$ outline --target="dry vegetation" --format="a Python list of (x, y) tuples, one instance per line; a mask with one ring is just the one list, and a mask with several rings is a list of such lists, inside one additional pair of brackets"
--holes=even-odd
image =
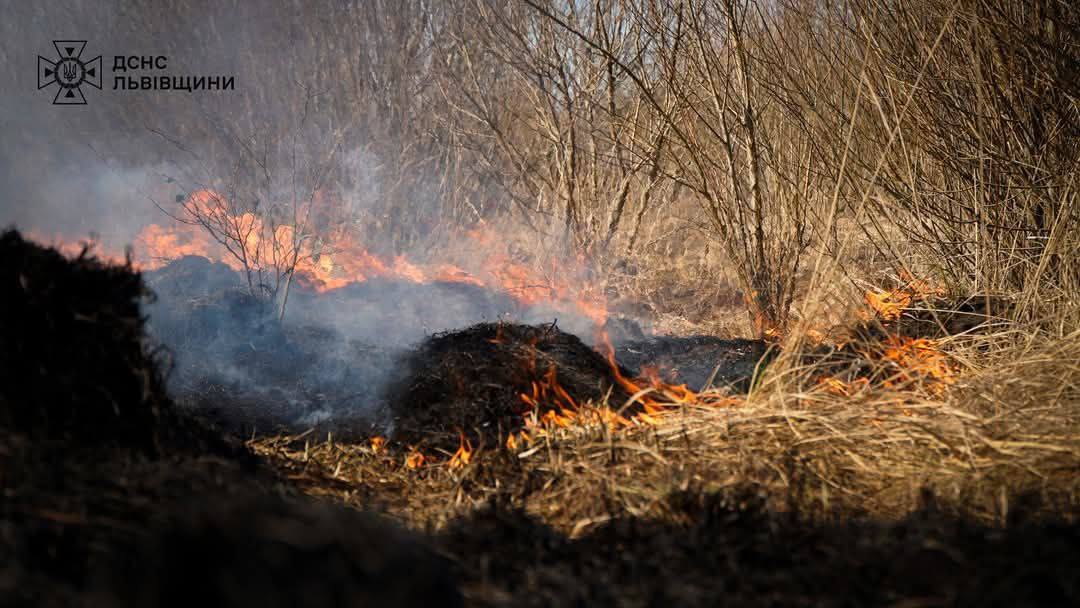
[[(738, 496), (748, 487), (772, 510), (821, 523), (861, 519), (898, 521), (928, 506), (993, 528), (1048, 518), (1075, 521), (1080, 505), (1080, 232), (1077, 227), (1080, 14), (1063, 2), (992, 2), (843, 3), (694, 1), (490, 4), (478, 0), (465, 6), (483, 16), (481, 35), (453, 40), (446, 64), (467, 74), (460, 88), (442, 90), (456, 113), (448, 120), (461, 154), (475, 155), (528, 215), (550, 215), (568, 240), (597, 257), (610, 292), (647, 302), (657, 327), (670, 331), (771, 335), (781, 352), (745, 398), (667, 393), (671, 407), (654, 422), (620, 430), (604, 424), (572, 424), (526, 444), (472, 446), (468, 465), (446, 452), (416, 470), (405, 465), (406, 449), (343, 443), (317, 435), (254, 438), (249, 445), (290, 472), (307, 491), (366, 508), (380, 508), (418, 528), (436, 529), (486, 508), (520, 508), (573, 540), (627, 519), (683, 525), (697, 517), (671, 505), (688, 496)], [(881, 356), (899, 324), (854, 333), (863, 296), (907, 284), (914, 275), (934, 285), (935, 298), (904, 300), (892, 313), (931, 358)], [(496, 603), (505, 580), (480, 574), (474, 597)], [(732, 315), (748, 309), (750, 325)]]
[[(465, 469), (401, 469), (399, 456), (317, 438), (260, 438), (251, 445), (288, 463), (327, 491), (358, 501), (382, 500), (410, 522), (427, 521), (439, 506), (470, 507), (507, 494), (568, 531), (624, 510), (639, 514), (675, 488), (714, 488), (747, 479), (824, 516), (837, 507), (882, 515), (904, 514), (927, 486), (986, 521), (1005, 521), (1015, 495), (1036, 492), (1071, 514), (1076, 499), (1079, 276), (1077, 257), (1080, 14), (1066, 2), (923, 1), (896, 6), (871, 0), (844, 3), (695, 1), (462, 2), (397, 8), (376, 3), (353, 18), (364, 32), (380, 31), (378, 60), (396, 68), (369, 76), (404, 79), (380, 88), (378, 113), (412, 117), (389, 141), (427, 145), (444, 170), (438, 209), (450, 224), (506, 216), (548, 235), (520, 239), (537, 260), (553, 236), (591, 256), (613, 302), (633, 302), (662, 329), (770, 336), (781, 354), (739, 404), (701, 408), (702, 395), (681, 399), (678, 409), (647, 429), (561, 431), (515, 457), (484, 445)], [(949, 374), (896, 382), (897, 370), (921, 362), (873, 355), (891, 330), (855, 334), (863, 350), (836, 336), (857, 324), (862, 294), (901, 286), (915, 276), (934, 286), (935, 298), (905, 302), (895, 315), (920, 320), (917, 336)], [(833, 381), (835, 358), (814, 356), (831, 348), (881, 370)], [(508, 477), (490, 474), (496, 461), (516, 472)], [(388, 162), (413, 177), (414, 162)], [(481, 208), (495, 193), (503, 203)], [(749, 310), (749, 326), (733, 316)], [(951, 323), (967, 313), (974, 322)]]
[[(896, 523), (928, 510), (991, 529), (1054, 520), (1076, 524), (1080, 504), (1080, 10), (1065, 0), (814, 1), (650, 0), (543, 1), (445, 0), (312, 9), (312, 31), (334, 30), (331, 46), (355, 39), (365, 52), (349, 56), (345, 97), (314, 103), (312, 118), (331, 150), (311, 152), (301, 179), (307, 192), (340, 178), (324, 159), (358, 139), (378, 162), (372, 199), (354, 225), (406, 250), (421, 242), (434, 257), (470, 225), (513, 225), (528, 263), (580, 253), (595, 263), (592, 276), (613, 305), (644, 316), (659, 330), (767, 338), (778, 353), (745, 395), (712, 389), (697, 394), (654, 380), (632, 379), (652, 408), (622, 424), (607, 417), (627, 404), (601, 400), (576, 406), (602, 413), (569, 421), (536, 421), (529, 440), (461, 443), (464, 450), (421, 453), (393, 440), (340, 441), (324, 431), (251, 438), (247, 444), (310, 495), (382, 512), (434, 536), (467, 569), (467, 599), (498, 606), (517, 598), (496, 565), (477, 563), (459, 543), (463, 523), (483, 512), (526, 513), (554, 531), (553, 543), (592, 538), (624, 521), (690, 528), (707, 515), (713, 499), (818, 526), (857, 521)], [(256, 160), (240, 142), (244, 121), (236, 117), (206, 154), (226, 154), (238, 168)], [(266, 192), (277, 176), (234, 177), (228, 192)], [(294, 151), (293, 130), (260, 131), (270, 145)], [(522, 588), (535, 593), (544, 581), (529, 579)]]
[[(991, 350), (988, 341), (950, 351), (963, 369), (949, 388), (864, 386), (851, 396), (838, 395), (823, 384), (800, 390), (798, 379), (768, 377), (744, 400), (724, 399), (722, 405), (702, 405), (703, 395), (660, 416), (658, 424), (617, 432), (602, 424), (573, 425), (511, 450), (492, 444), (474, 451), (469, 466), (450, 465), (451, 451), (430, 454), (438, 462), (415, 470), (405, 465), (405, 453), (379, 445), (334, 442), (333, 436), (302, 435), (255, 438), (249, 443), (256, 451), (279, 461), (314, 493), (331, 495), (360, 506), (379, 506), (416, 525), (433, 524), (497, 499), (521, 506), (568, 533), (620, 515), (648, 513), (672, 493), (690, 488), (707, 493), (750, 482), (765, 489), (780, 508), (827, 519), (839, 516), (902, 516), (916, 507), (927, 489), (958, 512), (990, 524), (1003, 524), (1020, 509), (1036, 509), (1040, 515), (1076, 514), (1080, 489), (1077, 485), (1077, 346), (1075, 333), (1069, 341), (1026, 345), (1024, 358)], [(790, 375), (813, 373), (813, 369), (799, 369)]]

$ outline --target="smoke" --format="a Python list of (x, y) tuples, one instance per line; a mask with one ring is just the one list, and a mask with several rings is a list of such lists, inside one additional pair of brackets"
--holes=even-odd
[[(94, 235), (107, 251), (122, 251), (147, 224), (171, 222), (158, 206), (180, 214), (177, 200), (202, 187), (221, 189), (242, 209), (309, 197), (319, 188), (333, 193), (348, 224), (372, 251), (426, 261), (434, 256), (433, 243), (447, 235), (440, 225), (439, 162), (426, 158), (404, 167), (401, 155), (409, 146), (397, 139), (409, 117), (395, 119), (381, 104), (380, 96), (412, 90), (408, 69), (389, 70), (392, 79), (372, 80), (373, 66), (396, 62), (375, 21), (366, 34), (344, 35), (361, 5), (337, 2), (275, 4), (179, 0), (138, 7), (119, 2), (3, 1), (0, 31), (0, 159), (0, 222), (46, 238), (74, 241)], [(380, 387), (398, 373), (397, 356), (427, 336), (479, 322), (503, 319), (551, 323), (591, 340), (596, 325), (590, 318), (549, 303), (525, 304), (495, 290), (464, 283), (375, 279), (326, 294), (295, 284), (283, 321), (276, 303), (253, 295), (241, 276), (223, 265), (187, 257), (146, 275), (158, 298), (146, 308), (154, 338), (171, 352), (173, 393), (198, 407), (249, 409), (239, 419), (302, 425), (333, 418), (377, 419)], [(87, 40), (85, 60), (102, 54), (103, 90), (86, 88), (87, 106), (52, 106), (53, 92), (36, 88), (36, 57), (54, 54), (53, 39)], [(113, 56), (167, 56), (170, 74), (234, 77), (234, 91), (113, 91)], [(477, 245), (459, 248), (459, 262), (468, 269), (477, 268), (490, 252)]]
[[(186, 257), (145, 275), (159, 297), (148, 308), (150, 331), (174, 356), (170, 388), (187, 405), (216, 411), (224, 421), (249, 427), (283, 426), (296, 429), (319, 423), (354, 429), (377, 427), (377, 431), (388, 435), (391, 429), (381, 389), (414, 370), (403, 369), (399, 361), (419, 342), (432, 335), (486, 321), (531, 319), (552, 323), (547, 309), (524, 305), (504, 293), (468, 283), (440, 282), (417, 283), (396, 278), (374, 278), (323, 294), (301, 284), (297, 286), (283, 320), (271, 300), (252, 296), (235, 270), (199, 257)], [(572, 315), (562, 317), (591, 335), (596, 324)]]

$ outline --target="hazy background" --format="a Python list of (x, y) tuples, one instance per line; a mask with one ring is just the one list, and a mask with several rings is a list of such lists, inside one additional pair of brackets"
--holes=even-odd
[[(315, 167), (349, 178), (335, 181), (335, 186), (364, 200), (349, 200), (354, 205), (380, 198), (382, 154), (397, 140), (384, 113), (361, 111), (367, 100), (358, 90), (382, 85), (369, 64), (378, 60), (361, 28), (351, 27), (352, 37), (340, 36), (346, 16), (361, 17), (347, 2), (256, 3), (195, 1), (142, 3), (56, 2), (27, 3), (4, 0), (0, 5), (4, 18), (0, 30), (0, 68), (5, 84), (0, 95), (0, 222), (76, 238), (96, 231), (104, 242), (115, 245), (130, 239), (140, 226), (163, 217), (148, 198), (168, 202), (176, 192), (233, 178), (245, 149), (265, 162), (277, 189), (291, 188), (296, 174), (303, 185), (311, 185)], [(102, 91), (83, 85), (87, 106), (55, 106), (50, 103), (56, 90), (36, 90), (36, 56), (54, 57), (53, 39), (87, 39), (83, 60), (102, 55)], [(114, 55), (167, 56), (169, 65), (165, 71), (132, 71), (120, 75), (234, 76), (235, 91), (112, 91)], [(411, 206), (421, 210), (432, 202), (416, 195), (423, 187), (410, 189)], [(412, 166), (415, 182), (429, 180), (431, 173)], [(384, 32), (384, 26), (373, 22), (373, 29)]]

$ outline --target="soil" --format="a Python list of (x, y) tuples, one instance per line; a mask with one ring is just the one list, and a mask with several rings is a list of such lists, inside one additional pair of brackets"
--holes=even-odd
[(752, 488), (738, 488), (722, 494), (680, 493), (671, 496), (653, 512), (640, 517), (620, 516), (581, 538), (571, 539), (520, 511), (491, 506), (451, 524), (438, 540), (449, 553), (459, 556), (458, 570), (467, 597), (474, 606), (973, 606), (1067, 606), (1080, 602), (1080, 585), (1074, 571), (1080, 551), (1080, 529), (1074, 524), (1017, 524), (1007, 529), (992, 529), (947, 515), (932, 503), (898, 522), (850, 520), (829, 524), (806, 522), (788, 513), (771, 511)]
[(762, 340), (726, 339), (700, 335), (696, 336), (655, 336), (615, 345), (615, 354), (618, 361), (638, 373), (646, 366), (654, 368), (663, 380), (670, 383), (685, 384), (693, 390), (699, 391), (707, 387), (728, 387), (738, 390), (746, 390), (755, 374), (767, 362), (768, 344)]

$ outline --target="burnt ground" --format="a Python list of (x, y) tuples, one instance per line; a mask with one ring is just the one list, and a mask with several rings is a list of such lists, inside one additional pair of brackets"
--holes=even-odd
[(728, 339), (700, 336), (663, 336), (645, 337), (615, 345), (615, 355), (618, 361), (629, 368), (639, 371), (646, 366), (654, 367), (662, 379), (670, 383), (686, 384), (691, 389), (699, 391), (707, 387), (731, 387), (737, 390), (746, 390), (758, 367), (767, 361), (768, 344), (762, 340)]
[(548, 371), (554, 369), (557, 383), (576, 399), (600, 401), (607, 396), (618, 403), (629, 396), (617, 385), (610, 362), (575, 336), (562, 331), (554, 324), (546, 326), (488, 323), (434, 336), (398, 362), (405, 374), (387, 388), (386, 397), (392, 418), (394, 438), (413, 445), (432, 445), (452, 449), (458, 445), (458, 432), (464, 432), (492, 446), (498, 445), (507, 433), (519, 430), (526, 408), (520, 397), (521, 393), (529, 393), (534, 382), (542, 381)]
[[(321, 294), (299, 283), (290, 295), (290, 315), (282, 321), (272, 301), (253, 295), (241, 276), (227, 266), (189, 255), (145, 275), (156, 296), (147, 306), (150, 334), (172, 358), (167, 385), (179, 404), (244, 437), (256, 433), (298, 433), (314, 426), (343, 438), (360, 439), (374, 434), (391, 435), (404, 442), (454, 449), (460, 431), (491, 446), (522, 425), (520, 396), (554, 367), (559, 384), (578, 400), (626, 400), (603, 356), (554, 322), (533, 326), (508, 322), (503, 317), (526, 318), (530, 314), (508, 296), (469, 283), (435, 282), (422, 284), (380, 277)], [(644, 365), (656, 366), (664, 379), (700, 390), (707, 382), (744, 391), (766, 349), (763, 341), (723, 340), (708, 336), (646, 336), (634, 319), (615, 317), (604, 324), (626, 376), (637, 374)], [(427, 325), (456, 328), (427, 335)], [(472, 325), (483, 318), (501, 320)], [(580, 320), (570, 319), (580, 332)]]
[[(170, 393), (183, 408), (200, 413), (239, 435), (301, 429), (333, 417), (369, 431), (371, 420), (362, 415), (400, 347), (395, 341), (381, 346), (343, 334), (331, 327), (280, 321), (272, 301), (253, 296), (238, 274), (226, 266), (197, 256), (187, 256), (147, 274), (147, 283), (157, 296), (147, 305), (149, 335), (168, 357), (168, 384)], [(304, 306), (304, 293), (295, 294), (297, 308)]]
[[(298, 480), (314, 464), (301, 457), (286, 465), (255, 453), (173, 403), (164, 392), (159, 359), (145, 349), (138, 306), (143, 286), (137, 274), (86, 259), (69, 261), (10, 232), (0, 236), (0, 489), (0, 598), (6, 606), (313, 605), (455, 606), (587, 605), (918, 606), (1060, 606), (1080, 603), (1075, 565), (1080, 557), (1080, 533), (1074, 512), (1048, 518), (1022, 496), (1010, 498), (1009, 519), (996, 527), (969, 519), (927, 494), (922, 509), (899, 520), (878, 520), (859, 512), (834, 510), (812, 520), (744, 483), (706, 491), (690, 483), (646, 509), (630, 512), (609, 504), (607, 515), (580, 534), (558, 530), (525, 513), (522, 502), (494, 498), (488, 506), (460, 509), (436, 528), (414, 533), (329, 497), (319, 500), (304, 496)], [(483, 368), (485, 355), (503, 356), (570, 363), (559, 381), (583, 390), (605, 390), (594, 382), (607, 362), (579, 342), (541, 327), (510, 327), (515, 339), (492, 351), (499, 328), (483, 326), (429, 340), (425, 361), (473, 360), (476, 378), (498, 386), (519, 365)], [(528, 492), (544, 492), (517, 456), (496, 449), (466, 475), (448, 478), (462, 492), (471, 484), (529, 486)], [(438, 398), (453, 387), (419, 377), (405, 388)], [(395, 474), (420, 486), (440, 471)], [(378, 475), (366, 479), (371, 504), (378, 503)], [(324, 487), (345, 485), (328, 472)]]
[[(488, 323), (434, 336), (401, 358), (395, 367), (401, 375), (383, 394), (392, 422), (392, 437), (415, 446), (427, 445), (453, 450), (459, 443), (459, 432), (488, 446), (500, 445), (506, 434), (520, 430), (526, 408), (519, 397), (554, 368), (558, 384), (577, 400), (621, 404), (631, 396), (616, 380), (611, 364), (605, 357), (573, 335), (558, 329), (557, 324), (533, 326), (507, 323)], [(758, 365), (766, 358), (767, 344), (753, 340), (726, 340), (705, 336), (681, 337), (660, 336), (624, 343), (614, 348), (621, 375), (632, 379), (646, 366), (656, 366), (663, 379), (699, 390), (711, 381), (711, 385), (746, 391)], [(537, 409), (554, 407), (550, 401)]]
[[(210, 418), (237, 435), (301, 432), (314, 426), (343, 438), (360, 439), (374, 434), (391, 435), (404, 442), (454, 449), (460, 431), (491, 446), (522, 425), (520, 395), (553, 368), (559, 384), (578, 400), (626, 400), (605, 358), (555, 322), (534, 326), (502, 321), (471, 325), (475, 319), (525, 314), (510, 298), (467, 283), (418, 283), (378, 278), (319, 295), (298, 284), (287, 321), (280, 320), (271, 301), (252, 295), (237, 273), (224, 265), (190, 255), (147, 274), (147, 282), (158, 296), (148, 307), (150, 332), (172, 357), (168, 388), (181, 406)], [(699, 389), (711, 378), (714, 385), (744, 390), (765, 352), (764, 342), (694, 337), (646, 336), (634, 320), (614, 317), (605, 326), (625, 375), (634, 375), (645, 365), (657, 366), (665, 379)], [(430, 320), (467, 327), (421, 337), (414, 329)]]
[(377, 603), (418, 606), (460, 602), (446, 563), (413, 535), (343, 506), (323, 504), (299, 495), (288, 481), (237, 442), (174, 406), (166, 394), (157, 359), (146, 349), (139, 303), (145, 293), (141, 277), (127, 268), (102, 265), (88, 256), (69, 261), (53, 250), (37, 247), (10, 231), (0, 235), (0, 399), (0, 597), (5, 605), (65, 606), (70, 605), (360, 605)]
[(147, 274), (147, 283), (157, 296), (147, 308), (151, 338), (170, 356), (169, 390), (181, 406), (207, 416), (237, 434), (301, 431), (316, 425), (341, 435), (357, 437), (388, 430), (386, 386), (389, 379), (400, 379), (401, 361), (439, 327), (463, 327), (480, 319), (527, 314), (512, 298), (472, 284), (438, 281), (422, 283), (378, 277), (320, 294), (299, 282), (290, 293), (289, 315), (282, 321), (273, 302), (252, 294), (239, 272), (197, 256), (187, 256)]

